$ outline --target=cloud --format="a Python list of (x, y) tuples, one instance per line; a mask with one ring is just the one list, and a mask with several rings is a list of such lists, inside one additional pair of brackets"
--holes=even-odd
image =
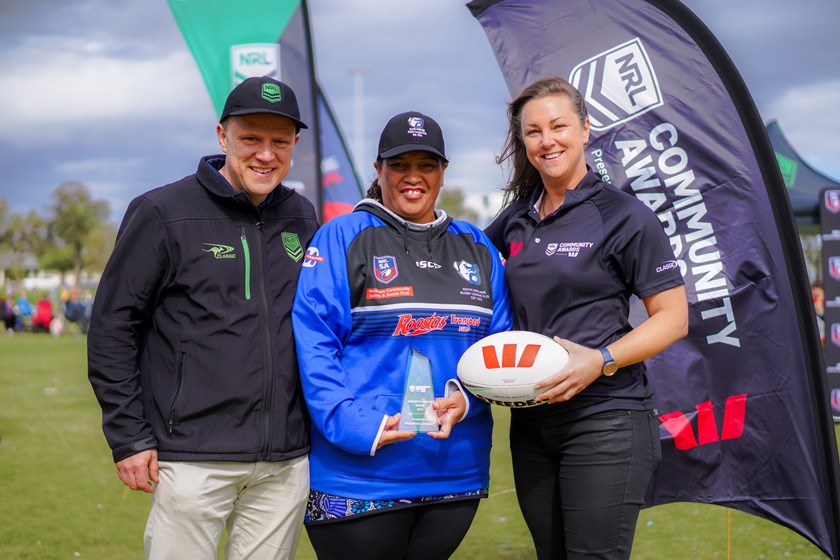
[(835, 178), (840, 177), (840, 113), (837, 109), (840, 105), (840, 79), (836, 79), (788, 89), (768, 107), (768, 113), (774, 115), (784, 133), (796, 151), (802, 155), (811, 166)]

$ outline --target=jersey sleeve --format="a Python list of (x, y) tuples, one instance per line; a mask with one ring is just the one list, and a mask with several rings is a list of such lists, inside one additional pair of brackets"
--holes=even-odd
[(300, 275), (293, 308), (292, 318), (304, 396), (314, 427), (329, 441), (346, 452), (363, 455), (370, 455), (381, 428), (384, 417), (382, 413), (358, 404), (347, 382), (347, 373), (341, 362), (343, 348), (351, 333), (350, 284), (347, 270), (346, 251), (355, 234), (346, 221), (336, 219), (322, 226), (316, 233), (309, 247)]
[(684, 283), (680, 270), (669, 241), (656, 214), (639, 203), (620, 227), (620, 232), (611, 236), (615, 245), (610, 252), (614, 255), (621, 270), (622, 275), (633, 293), (641, 299), (656, 294)]
[(166, 244), (165, 226), (155, 207), (146, 198), (137, 198), (129, 205), (119, 231), (114, 249), (103, 273), (94, 302), (88, 336), (88, 377), (102, 410), (103, 418), (103, 431), (117, 461), (157, 445), (151, 427), (145, 416), (140, 376), (137, 366), (137, 360), (142, 332), (150, 320), (153, 306), (166, 277), (170, 262)]

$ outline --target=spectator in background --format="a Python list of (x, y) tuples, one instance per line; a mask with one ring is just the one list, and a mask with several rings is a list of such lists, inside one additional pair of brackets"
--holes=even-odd
[(17, 312), (17, 330), (24, 331), (32, 329), (32, 318), (33, 310), (32, 306), (27, 298), (25, 290), (21, 289), (20, 296), (16, 304)]
[(33, 332), (50, 332), (50, 325), (54, 317), (53, 315), (52, 302), (45, 296), (39, 299), (36, 304), (36, 310), (32, 317), (32, 328)]
[(2, 315), (3, 323), (6, 333), (10, 335), (14, 333), (14, 330), (16, 319), (12, 298), (5, 295), (0, 295), (0, 315)]

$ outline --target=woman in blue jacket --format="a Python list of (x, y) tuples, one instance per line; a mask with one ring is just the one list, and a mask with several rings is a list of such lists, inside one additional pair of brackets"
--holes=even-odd
[[(415, 111), (394, 116), (382, 131), (375, 167), (377, 176), (367, 195), (350, 214), (333, 219), (318, 230), (305, 257), (292, 313), (305, 399), (312, 417), (311, 486), (306, 523), (308, 534), (319, 558), (448, 558), (461, 542), (488, 487), (492, 421), (489, 405), (470, 397), (457, 381), (455, 370), (459, 357), (471, 344), (488, 335), (510, 328), (511, 320), (501, 258), (484, 233), (469, 223), (453, 220), (435, 206), (447, 165), (442, 132), (434, 119)], [(434, 397), (432, 417), (440, 427), (422, 435), (399, 426), (409, 360), (417, 353), (429, 359)]]

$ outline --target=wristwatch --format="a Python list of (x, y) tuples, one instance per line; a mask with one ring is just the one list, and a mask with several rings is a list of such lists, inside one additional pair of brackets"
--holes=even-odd
[(606, 347), (600, 347), (599, 350), (604, 358), (604, 363), (601, 371), (604, 376), (612, 376), (617, 372), (618, 368), (617, 364)]

